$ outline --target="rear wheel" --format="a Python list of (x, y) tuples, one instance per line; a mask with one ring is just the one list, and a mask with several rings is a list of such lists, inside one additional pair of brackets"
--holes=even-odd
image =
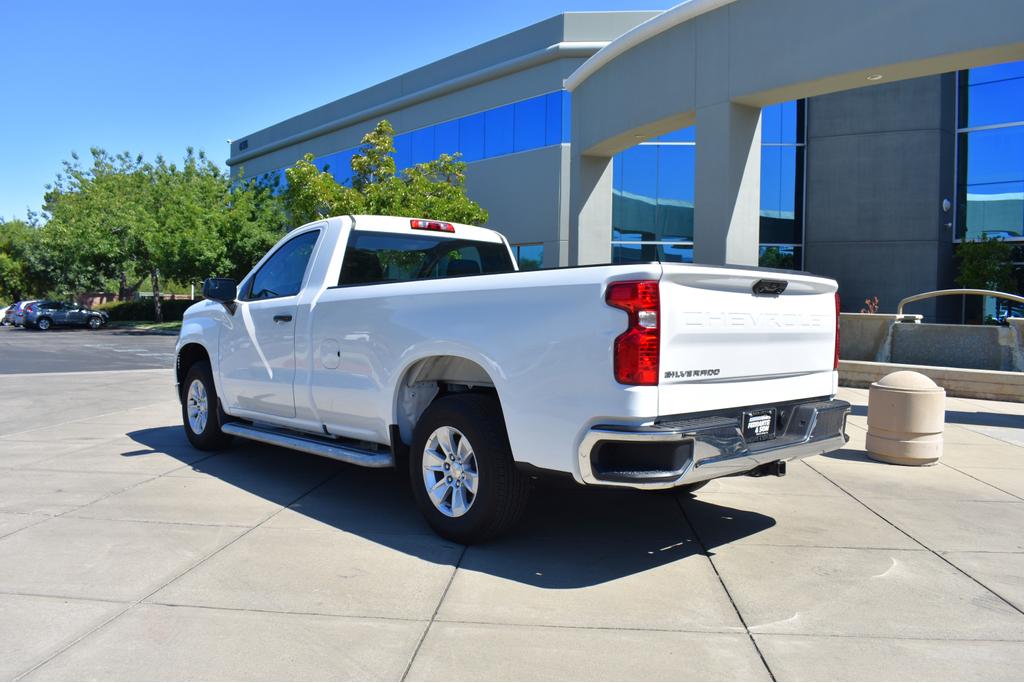
[(43, 331), (49, 330), (53, 322), (48, 318), (41, 318), (36, 322), (36, 326), (38, 330)]
[(219, 450), (227, 447), (233, 438), (221, 430), (224, 418), (219, 406), (211, 369), (208, 362), (202, 361), (194, 364), (190, 367), (183, 386), (182, 413), (185, 432), (191, 444), (201, 450)]
[(529, 495), (529, 480), (517, 470), (511, 452), (499, 403), (495, 397), (481, 394), (461, 394), (440, 398), (429, 406), (416, 426), (409, 461), (411, 483), (418, 507), (432, 528), (442, 537), (464, 544), (479, 543), (507, 531), (521, 518)]

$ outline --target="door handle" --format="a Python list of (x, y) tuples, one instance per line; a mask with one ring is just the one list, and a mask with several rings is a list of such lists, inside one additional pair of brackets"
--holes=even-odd
[(292, 320), (292, 315), (274, 315), (273, 319), (275, 323), (286, 323)]

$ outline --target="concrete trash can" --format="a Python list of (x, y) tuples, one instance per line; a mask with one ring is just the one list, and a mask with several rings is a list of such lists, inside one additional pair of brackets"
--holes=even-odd
[(942, 454), (943, 440), (945, 391), (925, 375), (911, 371), (898, 371), (887, 375), (871, 385), (869, 391), (866, 449), (870, 457), (876, 460), (893, 464), (918, 466), (931, 464), (939, 460)]

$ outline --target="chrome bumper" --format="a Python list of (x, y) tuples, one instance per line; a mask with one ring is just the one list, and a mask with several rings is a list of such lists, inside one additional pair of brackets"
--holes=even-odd
[[(784, 415), (786, 424), (779, 424), (776, 439), (747, 444), (742, 433), (742, 413), (667, 420), (647, 427), (600, 425), (590, 428), (582, 440), (578, 452), (581, 479), (587, 484), (645, 489), (664, 489), (747, 472), (773, 462), (800, 459), (836, 450), (846, 445), (845, 425), (851, 404), (838, 400), (819, 400), (778, 406), (778, 415)], [(629, 467), (630, 454), (635, 452), (641, 461), (641, 454), (655, 449), (659, 451), (658, 458), (666, 463), (664, 467)], [(614, 460), (627, 465), (611, 469), (602, 466), (602, 448), (616, 448)]]

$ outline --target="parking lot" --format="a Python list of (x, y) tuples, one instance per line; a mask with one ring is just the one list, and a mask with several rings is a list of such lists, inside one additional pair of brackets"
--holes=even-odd
[(44, 332), (8, 326), (0, 328), (0, 375), (9, 374), (122, 370), (152, 368), (167, 368), (173, 366), (176, 335), (141, 333), (131, 330), (105, 328), (98, 330), (74, 327), (55, 327)]
[(856, 403), (847, 450), (793, 464), (786, 478), (733, 478), (714, 482), (696, 495), (538, 488), (525, 524), (500, 541), (467, 549), (438, 539), (424, 525), (399, 477), (390, 471), (364, 470), (293, 452), (242, 442), (217, 455), (194, 451), (182, 435), (171, 370), (173, 339), (87, 332), (34, 334), (3, 330), (0, 416), (0, 679), (132, 679), (869, 679), (1020, 679), (1024, 664), (1024, 405), (949, 398), (945, 457), (936, 467), (906, 468), (872, 462), (863, 455), (866, 391), (843, 390), (841, 396)]

